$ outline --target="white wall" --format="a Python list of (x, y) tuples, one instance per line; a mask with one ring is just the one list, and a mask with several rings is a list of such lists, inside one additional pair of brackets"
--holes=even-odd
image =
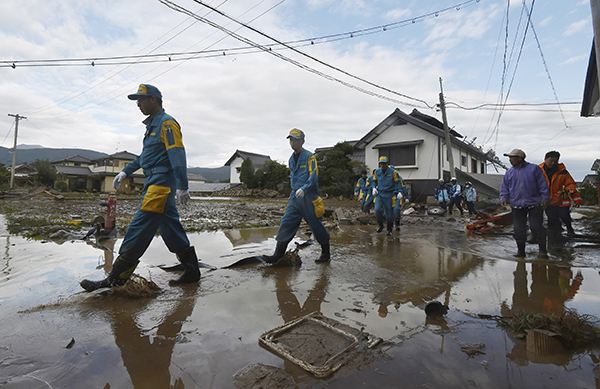
[[(454, 166), (460, 170), (470, 173), (477, 173), (481, 174), (483, 173), (487, 173), (487, 165), (484, 159), (471, 153), (464, 149), (459, 149), (454, 143), (452, 149), (452, 153), (454, 160)], [(450, 171), (449, 164), (446, 157), (446, 149), (445, 144), (442, 147), (443, 158), (442, 159), (442, 164), (443, 170)], [(477, 171), (475, 172), (472, 169), (471, 162), (471, 158), (475, 158), (477, 161)], [(467, 167), (461, 165), (461, 155), (467, 157)], [(481, 162), (484, 162), (485, 168), (483, 172), (481, 170)]]
[(378, 166), (379, 149), (371, 148), (377, 144), (410, 141), (423, 140), (424, 142), (416, 146), (416, 156), (417, 168), (399, 168), (398, 170), (403, 179), (438, 179), (438, 137), (410, 123), (403, 125), (391, 126), (365, 147), (365, 163), (371, 171)]
[(240, 179), (240, 175), (237, 170), (237, 169), (241, 168), (242, 162), (243, 164), (243, 160), (241, 157), (237, 157), (231, 162), (230, 167), (230, 183), (241, 183)]

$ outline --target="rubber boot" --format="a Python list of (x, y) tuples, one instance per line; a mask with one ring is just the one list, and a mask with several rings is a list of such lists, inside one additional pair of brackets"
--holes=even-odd
[(376, 232), (378, 233), (382, 232), (384, 227), (383, 224), (379, 224), (377, 229)]
[(318, 263), (322, 263), (330, 261), (330, 256), (331, 258), (330, 251), (330, 244), (328, 240), (326, 243), (321, 245), (321, 249), (322, 249), (320, 257), (314, 262)]
[(112, 269), (108, 276), (102, 280), (96, 281), (85, 279), (80, 282), (80, 286), (88, 292), (91, 292), (97, 289), (101, 288), (117, 286), (121, 286), (125, 284), (137, 266), (139, 262), (138, 260), (132, 260), (120, 255), (119, 255), (113, 264)]
[(277, 241), (277, 243), (275, 251), (273, 255), (267, 256), (269, 255), (265, 255), (264, 254), (263, 259), (266, 263), (273, 264), (283, 257), (286, 251), (289, 242), (290, 241), (286, 242)]
[(194, 283), (199, 281), (201, 273), (200, 272), (197, 256), (194, 248), (195, 247), (191, 246), (186, 249), (178, 253), (177, 252), (177, 257), (183, 266), (184, 270), (183, 274), (177, 279), (168, 281), (170, 286), (187, 283)]
[(525, 250), (525, 242), (517, 242), (517, 246), (518, 250), (516, 254), (515, 253), (515, 257), (520, 258), (524, 258), (526, 257)]
[(387, 235), (390, 236), (392, 235), (393, 227), (394, 224), (393, 221), (391, 222), (387, 222)]

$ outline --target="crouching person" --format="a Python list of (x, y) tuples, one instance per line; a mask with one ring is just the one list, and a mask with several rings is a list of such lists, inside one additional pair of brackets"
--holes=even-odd
[(190, 243), (180, 222), (175, 200), (184, 205), (189, 201), (186, 158), (180, 126), (176, 120), (166, 113), (162, 107), (162, 96), (159, 90), (151, 85), (141, 84), (137, 92), (128, 96), (129, 100), (136, 100), (140, 111), (148, 117), (143, 121), (146, 127), (141, 155), (125, 167), (114, 179), (113, 186), (118, 189), (123, 179), (141, 168), (145, 176), (141, 205), (129, 225), (117, 258), (108, 277), (98, 281), (84, 279), (80, 284), (86, 291), (90, 292), (99, 288), (123, 285), (134, 271), (139, 262), (139, 258), (143, 255), (158, 230), (169, 250), (175, 254), (185, 269), (179, 279), (170, 281), (170, 285), (185, 283), (195, 283), (201, 278), (198, 261), (194, 248)]
[(291, 193), (276, 238), (277, 242), (275, 253), (270, 256), (262, 256), (266, 263), (276, 263), (285, 253), (288, 245), (295, 235), (303, 218), (308, 223), (316, 239), (321, 246), (322, 251), (320, 257), (314, 262), (328, 262), (330, 258), (330, 238), (327, 231), (319, 219), (324, 213), (324, 206), (323, 201), (319, 194), (317, 161), (315, 156), (310, 152), (302, 147), (305, 140), (305, 135), (301, 130), (293, 128), (287, 137), (293, 152), (289, 160)]

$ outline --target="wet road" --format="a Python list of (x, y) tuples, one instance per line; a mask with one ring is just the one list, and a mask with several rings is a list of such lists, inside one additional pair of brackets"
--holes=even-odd
[[(266, 268), (256, 265), (204, 273), (198, 287), (171, 288), (166, 284), (172, 276), (155, 267), (176, 262), (158, 237), (153, 241), (136, 272), (155, 281), (164, 291), (152, 299), (81, 293), (78, 283), (83, 277), (102, 278), (112, 262), (111, 244), (117, 252), (121, 240), (104, 242), (105, 249), (81, 242), (43, 243), (8, 234), (0, 222), (0, 384), (9, 387), (40, 388), (108, 387), (115, 388), (231, 388), (235, 372), (251, 363), (262, 363), (284, 368), (300, 386), (335, 387), (442, 387), (449, 388), (530, 387), (588, 388), (599, 387), (589, 351), (536, 355), (526, 351), (524, 340), (515, 339), (492, 321), (478, 319), (477, 313), (496, 315), (519, 311), (559, 313), (568, 308), (600, 317), (600, 258), (596, 250), (566, 250), (567, 262), (556, 257), (546, 263), (535, 260), (533, 254), (520, 263), (511, 259), (514, 244), (509, 237), (467, 237), (463, 232), (411, 225), (404, 228), (401, 238), (377, 235), (370, 226), (344, 226), (344, 230), (332, 233), (333, 261), (328, 265), (314, 264), (320, 249), (313, 245), (299, 252), (304, 262), (301, 268)], [(261, 333), (314, 310), (327, 316), (386, 339), (385, 356), (362, 366), (344, 367), (328, 380), (318, 380), (257, 345)], [(273, 251), (275, 228), (215, 231), (189, 235), (203, 261), (222, 267), (243, 256)], [(423, 306), (430, 300), (445, 301), (451, 308), (445, 320), (427, 323)], [(461, 345), (483, 342), (485, 354), (470, 358), (460, 350)], [(65, 348), (73, 337), (73, 348)]]

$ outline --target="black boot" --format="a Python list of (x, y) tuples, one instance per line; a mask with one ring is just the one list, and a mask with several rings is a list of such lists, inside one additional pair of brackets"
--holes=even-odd
[(170, 286), (186, 283), (194, 283), (199, 281), (201, 273), (200, 273), (198, 261), (194, 247), (191, 246), (186, 249), (178, 253), (177, 254), (177, 258), (181, 263), (184, 269), (183, 273), (178, 279), (169, 281)]
[(331, 258), (330, 251), (330, 245), (329, 241), (324, 244), (321, 245), (322, 251), (320, 257), (314, 262), (318, 263), (322, 263), (330, 261), (330, 256)]
[(526, 257), (525, 250), (525, 242), (517, 242), (517, 246), (518, 250), (516, 255), (515, 253), (515, 257), (520, 258), (524, 258)]
[(382, 232), (384, 227), (383, 224), (379, 224), (379, 225), (376, 231), (378, 233)]
[(538, 257), (543, 259), (547, 259), (548, 258), (547, 247), (545, 239), (539, 242), (539, 248)]
[(88, 292), (91, 292), (97, 289), (107, 287), (120, 286), (125, 284), (135, 269), (139, 262), (138, 260), (134, 260), (128, 259), (122, 255), (119, 255), (113, 264), (112, 269), (106, 279), (95, 281), (85, 279), (80, 282), (80, 286)]
[(277, 241), (277, 243), (275, 251), (273, 255), (267, 256), (269, 255), (265, 255), (264, 254), (263, 259), (266, 263), (273, 264), (283, 257), (286, 251), (289, 241), (287, 242), (283, 242)]

